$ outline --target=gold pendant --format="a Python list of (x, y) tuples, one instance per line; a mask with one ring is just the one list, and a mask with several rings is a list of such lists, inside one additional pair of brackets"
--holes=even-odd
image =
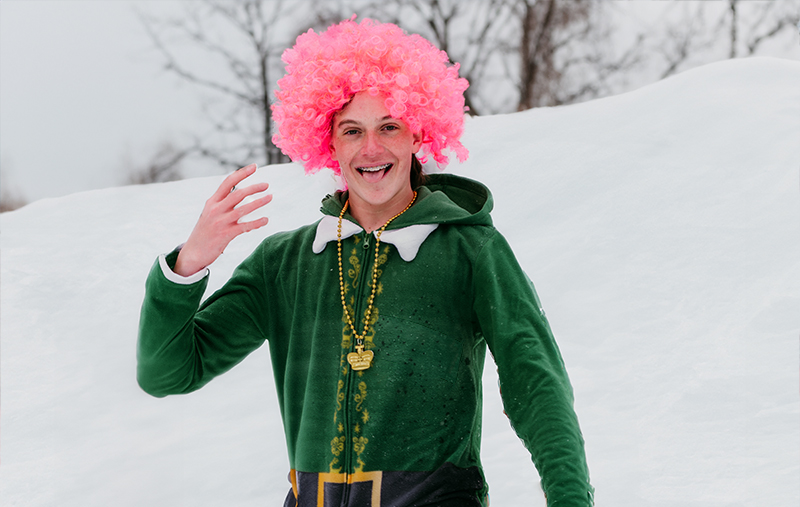
[(369, 368), (374, 357), (374, 352), (370, 350), (365, 351), (363, 345), (356, 345), (356, 352), (352, 352), (347, 355), (347, 359), (351, 366), (352, 370), (357, 371), (365, 370)]

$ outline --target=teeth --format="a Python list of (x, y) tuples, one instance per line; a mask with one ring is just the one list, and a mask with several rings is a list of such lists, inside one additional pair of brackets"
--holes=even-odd
[(365, 172), (377, 172), (388, 168), (392, 165), (389, 163), (380, 166), (368, 167), (360, 167), (356, 168), (360, 171)]

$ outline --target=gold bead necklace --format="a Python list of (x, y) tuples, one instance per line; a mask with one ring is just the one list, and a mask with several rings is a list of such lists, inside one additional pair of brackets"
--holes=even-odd
[(375, 353), (371, 350), (364, 350), (364, 339), (368, 330), (376, 291), (380, 238), (382, 233), (390, 223), (408, 210), (414, 204), (418, 192), (414, 191), (412, 199), (403, 210), (391, 218), (376, 232), (376, 242), (374, 260), (372, 272), (372, 282), (371, 291), (368, 301), (368, 307), (365, 316), (364, 330), (360, 336), (354, 326), (345, 301), (342, 261), (341, 233), (343, 216), (349, 205), (349, 198), (345, 203), (338, 217), (337, 242), (340, 293), (343, 310), (349, 326), (356, 340), (356, 351), (348, 354), (347, 359), (354, 371), (364, 370), (370, 367)]

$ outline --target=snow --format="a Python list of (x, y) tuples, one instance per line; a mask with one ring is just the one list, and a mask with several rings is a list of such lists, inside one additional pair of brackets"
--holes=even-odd
[[(448, 169), (484, 181), (496, 195), (495, 220), (536, 285), (571, 375), (598, 506), (794, 506), (800, 504), (800, 409), (798, 368), (800, 324), (800, 61), (758, 58), (710, 64), (627, 94), (571, 106), (469, 120), (463, 141), (472, 154), (468, 162)], [(156, 185), (99, 190), (39, 201), (1, 217), (0, 382), (2, 386), (0, 503), (5, 506), (281, 505), (288, 489), (288, 464), (266, 348), (258, 351), (233, 370), (192, 395), (155, 399), (141, 392), (135, 381), (135, 340), (144, 279), (157, 254), (183, 242), (221, 176)], [(483, 458), (493, 506), (545, 505), (533, 464), (502, 414), (493, 365), (486, 361)], [(266, 235), (316, 220), (319, 200), (336, 186), (329, 173), (307, 177), (293, 164), (261, 168), (252, 179), (269, 181), (275, 197), (266, 212), (272, 221), (265, 229), (236, 240), (212, 267), (210, 290), (220, 286), (234, 268)]]

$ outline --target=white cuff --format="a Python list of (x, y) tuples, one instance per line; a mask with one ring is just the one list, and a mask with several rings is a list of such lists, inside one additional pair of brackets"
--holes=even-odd
[(210, 273), (207, 267), (198, 272), (192, 275), (184, 277), (184, 276), (177, 274), (170, 268), (166, 260), (166, 254), (161, 254), (159, 257), (159, 264), (164, 275), (168, 280), (174, 283), (184, 285), (191, 285), (202, 279)]

